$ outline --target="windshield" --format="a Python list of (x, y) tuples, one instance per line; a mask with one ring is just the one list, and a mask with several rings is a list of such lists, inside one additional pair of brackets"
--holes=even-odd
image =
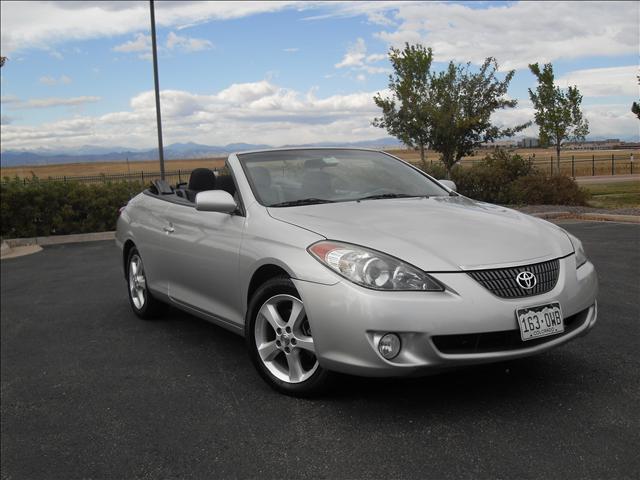
[(404, 163), (386, 154), (362, 150), (320, 149), (316, 150), (287, 150), (244, 154), (238, 155), (257, 199), (265, 206), (280, 207), (334, 202), (389, 198), (412, 197), (446, 196), (450, 193), (427, 177)]

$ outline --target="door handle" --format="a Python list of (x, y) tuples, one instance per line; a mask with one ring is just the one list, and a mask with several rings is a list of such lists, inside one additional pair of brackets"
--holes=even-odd
[(173, 233), (175, 230), (173, 226), (167, 226), (163, 227), (164, 232), (166, 232), (168, 234)]

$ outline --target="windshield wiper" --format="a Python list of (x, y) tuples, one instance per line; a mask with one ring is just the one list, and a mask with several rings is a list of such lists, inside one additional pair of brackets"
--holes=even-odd
[(382, 194), (379, 194), (362, 197), (357, 199), (357, 201), (373, 199), (382, 199), (403, 198), (412, 198), (421, 197), (428, 198), (428, 195), (416, 195), (397, 193), (386, 193)]
[(268, 207), (279, 207), (300, 206), (327, 203), (333, 203), (336, 201), (327, 199), (313, 198), (306, 198), (302, 199), (295, 200), (282, 202), (270, 205)]

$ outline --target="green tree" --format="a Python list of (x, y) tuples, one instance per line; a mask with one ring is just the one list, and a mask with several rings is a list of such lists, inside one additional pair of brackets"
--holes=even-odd
[(440, 73), (431, 72), (432, 50), (420, 45), (411, 45), (407, 43), (402, 51), (391, 47), (389, 57), (395, 72), (389, 77), (390, 98), (384, 98), (379, 92), (374, 98), (376, 105), (382, 109), (383, 117), (374, 119), (373, 125), (384, 128), (391, 134), (410, 146), (420, 147), (422, 164), (426, 166), (424, 151), (427, 146), (439, 152), (443, 163), (449, 175), (453, 167), (463, 156), (471, 154), (481, 143), (492, 141), (498, 138), (512, 136), (526, 127), (529, 123), (511, 128), (502, 128), (492, 123), (491, 116), (496, 110), (516, 107), (518, 101), (504, 98), (515, 71), (508, 72), (503, 80), (496, 78), (497, 64), (494, 58), (487, 58), (479, 69), (473, 72), (469, 63), (462, 67), (451, 62), (446, 70)]
[(8, 58), (4, 56), (0, 56), (0, 67), (4, 66), (5, 63), (7, 59)]
[(493, 123), (491, 117), (497, 110), (517, 107), (517, 100), (506, 98), (508, 87), (514, 75), (514, 70), (507, 72), (502, 81), (497, 76), (498, 64), (494, 58), (488, 57), (477, 71), (473, 71), (470, 62), (463, 66), (450, 62), (445, 71), (432, 75), (431, 84), (430, 101), (428, 105), (428, 114), (430, 125), (430, 146), (441, 154), (441, 159), (450, 177), (452, 167), (465, 156), (472, 154), (475, 148), (486, 142), (491, 142), (499, 138), (510, 137), (529, 126), (530, 122), (509, 128), (504, 128)]
[(560, 152), (563, 142), (567, 140), (583, 140), (589, 132), (588, 122), (583, 116), (581, 109), (582, 96), (576, 86), (570, 87), (565, 91), (554, 84), (554, 76), (552, 63), (545, 64), (542, 69), (536, 63), (529, 65), (530, 71), (536, 76), (538, 83), (535, 93), (529, 88), (529, 95), (536, 111), (535, 116), (535, 122), (539, 128), (539, 139), (541, 144), (555, 146), (557, 155), (557, 170), (560, 171)]
[(426, 167), (425, 149), (429, 144), (430, 132), (429, 111), (428, 107), (431, 77), (430, 72), (433, 57), (431, 48), (427, 49), (421, 45), (411, 45), (407, 43), (402, 50), (392, 47), (389, 52), (389, 59), (395, 72), (389, 76), (389, 89), (392, 94), (392, 98), (385, 98), (379, 93), (373, 97), (376, 105), (382, 109), (382, 117), (375, 118), (372, 123), (374, 126), (385, 128), (390, 134), (409, 146), (420, 149), (421, 161)]

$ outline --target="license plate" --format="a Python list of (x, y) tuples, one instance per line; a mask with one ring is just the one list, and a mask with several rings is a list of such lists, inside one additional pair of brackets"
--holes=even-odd
[(564, 325), (560, 302), (554, 302), (552, 303), (538, 306), (523, 308), (516, 310), (516, 315), (521, 334), (521, 339), (525, 341), (556, 334), (564, 332)]

